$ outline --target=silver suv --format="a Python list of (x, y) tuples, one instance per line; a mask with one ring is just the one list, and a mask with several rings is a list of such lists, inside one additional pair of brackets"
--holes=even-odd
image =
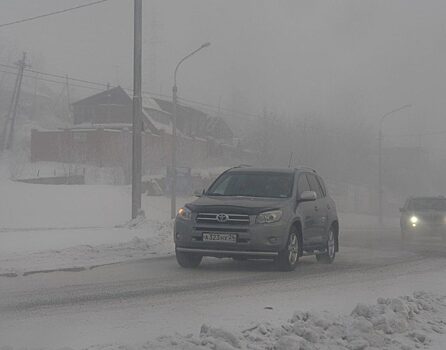
[(223, 172), (203, 194), (195, 201), (186, 205), (178, 211), (174, 227), (174, 235), (177, 262), (183, 267), (188, 268), (198, 267), (204, 255), (218, 258), (231, 257), (236, 260), (257, 259), (273, 259), (281, 270), (289, 271), (294, 270), (300, 257), (306, 255), (315, 255), (319, 262), (332, 263), (339, 246), (339, 226), (335, 203), (328, 195), (322, 178), (312, 169), (307, 168), (287, 169), (271, 169), (244, 167), (236, 167)]

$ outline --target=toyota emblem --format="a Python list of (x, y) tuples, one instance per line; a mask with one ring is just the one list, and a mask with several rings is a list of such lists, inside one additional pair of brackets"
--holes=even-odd
[(228, 215), (226, 214), (218, 214), (216, 218), (217, 218), (217, 221), (223, 223), (228, 221), (229, 219)]

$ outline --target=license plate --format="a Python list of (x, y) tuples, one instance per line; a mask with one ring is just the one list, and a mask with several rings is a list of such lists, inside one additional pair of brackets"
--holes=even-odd
[(236, 234), (228, 233), (203, 233), (203, 241), (206, 242), (211, 242), (209, 241), (215, 242), (219, 242), (236, 243), (237, 239), (237, 235)]

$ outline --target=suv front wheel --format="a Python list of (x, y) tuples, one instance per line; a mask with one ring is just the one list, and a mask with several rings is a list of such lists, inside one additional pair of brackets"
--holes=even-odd
[(277, 262), (278, 268), (282, 271), (292, 271), (296, 268), (299, 258), (300, 248), (300, 244), (298, 235), (297, 230), (293, 229), (289, 236), (286, 248), (280, 252), (277, 258)]
[(179, 265), (184, 268), (195, 268), (199, 266), (202, 260), (202, 256), (200, 255), (195, 254), (176, 251), (176, 258)]

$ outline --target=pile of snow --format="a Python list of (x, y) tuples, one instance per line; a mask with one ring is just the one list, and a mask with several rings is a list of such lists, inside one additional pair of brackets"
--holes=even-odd
[[(80, 271), (107, 264), (167, 255), (172, 254), (174, 250), (172, 235), (172, 222), (142, 220), (138, 222), (133, 222), (122, 228), (115, 228), (113, 236), (117, 241), (108, 243), (94, 244), (81, 244), (60, 248), (46, 249), (31, 251), (24, 249), (11, 253), (0, 251), (0, 277), (10, 277), (25, 276), (37, 273), (59, 271)], [(99, 230), (84, 230), (87, 232), (80, 232), (83, 230), (74, 230), (71, 236), (78, 235), (80, 241), (83, 235), (94, 235), (98, 232), (98, 240), (109, 241), (108, 237), (100, 238), (107, 234)], [(134, 235), (130, 240), (120, 241), (119, 236), (124, 237)], [(57, 231), (53, 234), (63, 236), (64, 232)], [(87, 242), (95, 237), (86, 237)], [(30, 233), (39, 236), (38, 232)], [(16, 232), (19, 236), (22, 232)]]
[(278, 327), (268, 323), (260, 323), (236, 333), (206, 325), (202, 326), (198, 336), (192, 334), (185, 336), (177, 335), (160, 337), (139, 347), (135, 346), (129, 347), (115, 344), (99, 345), (87, 348), (91, 350), (146, 349), (177, 349), (200, 350), (204, 349), (227, 350), (243, 349), (306, 350), (369, 350), (385, 349), (392, 350), (405, 350), (427, 348), (441, 349), (446, 339), (446, 309), (445, 298), (422, 292), (416, 292), (412, 297), (386, 298), (379, 298), (376, 305), (357, 304), (350, 315), (342, 316), (327, 313), (296, 312), (288, 322)]

